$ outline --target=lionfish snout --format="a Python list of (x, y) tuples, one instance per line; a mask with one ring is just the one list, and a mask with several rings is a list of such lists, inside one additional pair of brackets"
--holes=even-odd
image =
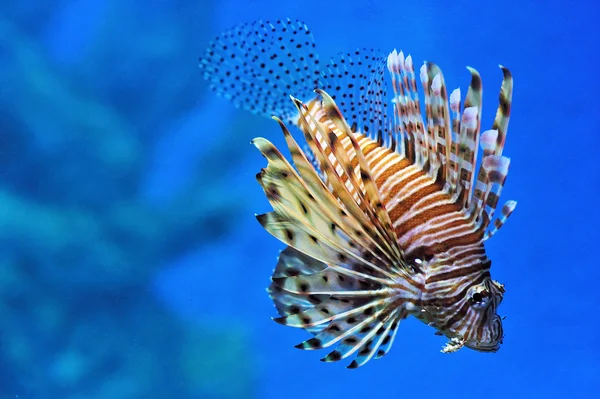
[[(504, 286), (488, 278), (482, 282), (474, 284), (466, 291), (466, 295), (456, 305), (455, 310), (448, 312), (441, 312), (437, 314), (440, 332), (450, 338), (450, 341), (442, 351), (446, 353), (455, 351), (463, 347), (485, 352), (496, 352), (502, 343), (503, 335), (502, 319), (496, 312), (503, 298)], [(462, 317), (451, 319), (462, 312)]]
[(483, 326), (483, 330), (480, 339), (470, 339), (465, 342), (465, 346), (483, 352), (496, 352), (502, 343), (503, 337), (502, 318), (497, 315), (493, 315), (491, 320), (488, 324)]
[(503, 299), (504, 287), (502, 284), (490, 279), (486, 281), (481, 285), (473, 287), (470, 293), (470, 298), (471, 306), (474, 312), (480, 316), (475, 319), (477, 322), (472, 324), (472, 329), (465, 343), (466, 346), (479, 351), (494, 352), (498, 350), (502, 342), (503, 336), (502, 318), (496, 312)]

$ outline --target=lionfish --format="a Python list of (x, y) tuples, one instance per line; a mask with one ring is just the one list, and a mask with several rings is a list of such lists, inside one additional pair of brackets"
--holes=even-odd
[[(491, 278), (484, 242), (497, 232), (517, 205), (513, 200), (502, 206), (499, 217), (492, 221), (509, 168), (509, 159), (502, 155), (509, 120), (513, 81), (508, 69), (501, 66), (503, 75), (498, 108), (492, 128), (480, 134), (482, 102), (482, 81), (476, 69), (468, 68), (472, 79), (463, 105), (459, 88), (448, 96), (441, 69), (429, 61), (419, 68), (425, 107), (423, 119), (412, 58), (395, 50), (385, 57), (372, 50), (360, 50), (320, 63), (311, 32), (304, 23), (288, 20), (242, 24), (218, 35), (200, 59), (200, 66), (212, 89), (238, 106), (257, 115), (271, 116), (279, 123), (291, 155), (293, 166), (272, 143), (261, 137), (252, 141), (269, 163), (256, 177), (274, 211), (256, 216), (261, 226), (287, 246), (280, 254), (268, 291), (280, 315), (275, 322), (308, 331), (312, 337), (296, 346), (301, 349), (334, 348), (322, 361), (329, 362), (354, 357), (348, 368), (356, 368), (389, 352), (401, 321), (411, 315), (436, 329), (436, 334), (450, 338), (442, 352), (453, 352), (464, 346), (489, 353), (498, 350), (503, 338), (502, 319), (496, 313), (505, 292), (504, 286)], [(307, 142), (304, 149), (293, 137), (285, 124), (296, 124)], [(386, 68), (391, 78), (393, 98), (387, 99)], [(476, 174), (477, 154), (479, 145), (484, 153)], [(388, 118), (388, 107), (394, 111)]]

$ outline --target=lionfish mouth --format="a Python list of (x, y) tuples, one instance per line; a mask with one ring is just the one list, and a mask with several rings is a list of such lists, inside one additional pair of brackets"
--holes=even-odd
[(445, 353), (450, 353), (455, 352), (463, 347), (467, 347), (481, 352), (496, 352), (499, 348), (501, 343), (501, 339), (497, 340), (493, 340), (488, 342), (484, 342), (476, 340), (465, 340), (460, 337), (455, 337), (450, 339), (448, 343), (443, 347), (442, 352)]
[(473, 340), (465, 342), (465, 346), (472, 349), (483, 352), (495, 352), (499, 349), (501, 342), (500, 340), (493, 341), (487, 342), (482, 342)]
[(502, 319), (496, 314), (492, 321), (491, 330), (492, 328), (491, 336), (491, 340), (485, 341), (469, 340), (465, 342), (465, 346), (478, 351), (485, 352), (495, 352), (499, 349), (503, 339)]
[(465, 339), (465, 337), (461, 335), (447, 335), (450, 339), (441, 351), (444, 353), (449, 353), (454, 352), (464, 347), (483, 352), (494, 352), (498, 351), (503, 340), (502, 319), (497, 315), (495, 315), (489, 328), (492, 330), (489, 334), (489, 339), (485, 340), (475, 339)]

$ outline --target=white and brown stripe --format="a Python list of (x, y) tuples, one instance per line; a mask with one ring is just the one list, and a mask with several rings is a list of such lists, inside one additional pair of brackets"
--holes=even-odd
[[(487, 258), (483, 242), (490, 234), (485, 232), (507, 173), (501, 165), (494, 165), (487, 170), (481, 167), (477, 180), (478, 188), (472, 191), (477, 150), (481, 101), (481, 79), (475, 70), (470, 69), (473, 77), (465, 104), (467, 113), (454, 129), (450, 128), (446, 90), (438, 68), (432, 67), (436, 75), (423, 81), (435, 85), (426, 101), (426, 114), (431, 125), (426, 132), (416, 113), (419, 109), (418, 103), (411, 102), (405, 85), (399, 92), (405, 99), (398, 108), (398, 119), (404, 121), (400, 131), (406, 132), (404, 151), (395, 151), (360, 133), (352, 133), (366, 160), (392, 225), (399, 245), (407, 262), (427, 266), (419, 268), (426, 274), (424, 290), (419, 305), (423, 312), (418, 317), (430, 323), (449, 336), (461, 336), (465, 341), (482, 342), (498, 342), (502, 336), (502, 329), (495, 313), (502, 298), (501, 286), (490, 279), (490, 262)], [(325, 107), (320, 98), (306, 104), (307, 112), (320, 124), (324, 125), (337, 136), (336, 142), (341, 145), (355, 176), (360, 176), (361, 170), (351, 139), (329, 117), (335, 113)], [(341, 165), (324, 137), (314, 129), (313, 133), (350, 193), (358, 200), (357, 185), (346, 172), (347, 165)], [(510, 108), (511, 75), (504, 69), (505, 76), (499, 109), (494, 126), (495, 130), (502, 129), (504, 134)], [(491, 300), (486, 312), (473, 311), (469, 291), (480, 286), (488, 287), (483, 291)], [(503, 209), (503, 216), (495, 222), (495, 227), (500, 227), (515, 206), (510, 201)], [(501, 155), (501, 150), (494, 146), (491, 151), (484, 150), (484, 157)], [(480, 350), (496, 350), (495, 344), (475, 346)], [(496, 145), (504, 145), (504, 140), (499, 138)], [(364, 187), (359, 180), (358, 187), (364, 192)], [(452, 136), (452, 130), (459, 131), (458, 135)], [(452, 168), (457, 168), (458, 176), (452, 172)], [(450, 104), (454, 111), (460, 106)], [(416, 159), (410, 159), (411, 154), (417, 154)], [(410, 78), (412, 70), (405, 73)], [(448, 164), (448, 158), (456, 160)], [(405, 82), (410, 79), (403, 76)]]
[[(304, 23), (288, 20), (242, 24), (218, 35), (199, 62), (211, 88), (243, 109), (264, 116), (278, 116), (295, 168), (267, 139), (257, 138), (253, 142), (269, 162), (257, 177), (273, 210), (256, 218), (267, 231), (288, 246), (281, 253), (268, 290), (281, 317), (274, 319), (280, 324), (307, 329), (314, 337), (297, 346), (305, 350), (336, 346), (322, 361), (337, 361), (356, 353), (351, 369), (388, 353), (402, 319), (412, 314), (452, 339), (445, 352), (465, 346), (484, 351), (497, 350), (502, 337), (502, 324), (495, 311), (502, 300), (503, 286), (492, 280), (483, 242), (501, 228), (517, 203), (508, 200), (495, 220), (494, 215), (508, 171), (509, 159), (502, 155), (510, 113), (512, 77), (505, 67), (499, 106), (492, 128), (481, 134), (482, 81), (476, 70), (470, 68), (471, 82), (463, 103), (458, 88), (449, 97), (442, 72), (431, 62), (421, 66), (418, 77), (425, 97), (420, 100), (412, 57), (394, 50), (387, 58), (371, 50), (362, 50), (332, 58), (329, 63), (321, 63), (310, 31)], [(299, 125), (313, 156), (304, 153), (285, 126), (284, 122)], [(385, 71), (387, 66), (393, 88), (393, 123), (387, 118)], [(481, 165), (476, 171), (478, 146), (483, 149)], [(289, 101), (290, 93), (302, 99)], [(319, 97), (303, 102), (312, 97), (315, 89)]]

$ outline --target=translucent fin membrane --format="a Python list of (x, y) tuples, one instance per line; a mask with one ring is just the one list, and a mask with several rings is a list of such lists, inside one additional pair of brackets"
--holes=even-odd
[(235, 105), (255, 114), (266, 116), (278, 115), (282, 120), (291, 121), (298, 112), (289, 100), (289, 96), (293, 95), (309, 99), (314, 97), (313, 89), (322, 87), (320, 62), (315, 50), (316, 46), (310, 31), (305, 24), (287, 19), (273, 22), (259, 21), (239, 25), (218, 35), (200, 59), (199, 64), (212, 90), (232, 101)]
[[(418, 165), (433, 178), (440, 181), (446, 191), (468, 211), (481, 228), (486, 229), (490, 222), (505, 180), (491, 182), (488, 178), (505, 172), (494, 168), (508, 165), (507, 160), (490, 161), (476, 173), (477, 153), (480, 140), (484, 152), (482, 160), (492, 155), (502, 157), (509, 117), (512, 93), (512, 78), (508, 69), (501, 67), (504, 75), (498, 110), (491, 130), (496, 132), (480, 135), (482, 102), (482, 81), (477, 71), (470, 67), (471, 82), (463, 105), (459, 88), (454, 90), (449, 99), (441, 69), (431, 62), (421, 66), (419, 75), (424, 94), (424, 105), (420, 101), (412, 57), (395, 50), (386, 57), (373, 50), (365, 49), (339, 55), (326, 62), (320, 61), (311, 32), (303, 22), (288, 20), (260, 21), (239, 25), (217, 36), (200, 60), (200, 67), (213, 90), (229, 99), (237, 106), (259, 115), (278, 116), (281, 120), (300, 125), (300, 113), (289, 99), (291, 95), (310, 105), (314, 115), (320, 112), (321, 101), (309, 103), (318, 97), (314, 89), (325, 90), (337, 104), (351, 131), (364, 133)], [(386, 65), (390, 74), (394, 90), (393, 107), (394, 124), (388, 119), (385, 74)], [(493, 222), (495, 233), (515, 207), (511, 202), (499, 220)], [(424, 118), (421, 109), (422, 105), (425, 109)]]
[(312, 34), (304, 22), (288, 20), (258, 21), (239, 25), (218, 35), (200, 58), (199, 65), (212, 90), (230, 100), (237, 106), (255, 114), (269, 117), (276, 116), (285, 122), (298, 123), (298, 112), (289, 98), (291, 94), (305, 102), (316, 98), (315, 89), (324, 89), (335, 99), (353, 130), (381, 136), (388, 122), (385, 107), (386, 94), (384, 78), (386, 56), (372, 49), (357, 50), (351, 53), (341, 54), (324, 63), (318, 56)]
[(276, 323), (304, 329), (315, 336), (295, 346), (300, 349), (309, 350), (333, 348), (321, 361), (328, 362), (338, 361), (357, 354), (347, 368), (356, 368), (366, 364), (370, 359), (382, 357), (389, 351), (400, 319), (406, 316), (399, 308), (390, 308), (389, 292), (380, 284), (368, 281), (352, 273), (341, 273), (288, 246), (281, 254), (274, 274), (273, 281), (268, 291), (281, 317), (275, 318)]
[(356, 50), (353, 54), (341, 54), (331, 59), (324, 77), (325, 84), (325, 91), (331, 94), (332, 99), (336, 101), (337, 106), (354, 131), (359, 131), (379, 140), (383, 139), (383, 133), (387, 126), (387, 92), (385, 82), (385, 71), (386, 59), (373, 49)]

